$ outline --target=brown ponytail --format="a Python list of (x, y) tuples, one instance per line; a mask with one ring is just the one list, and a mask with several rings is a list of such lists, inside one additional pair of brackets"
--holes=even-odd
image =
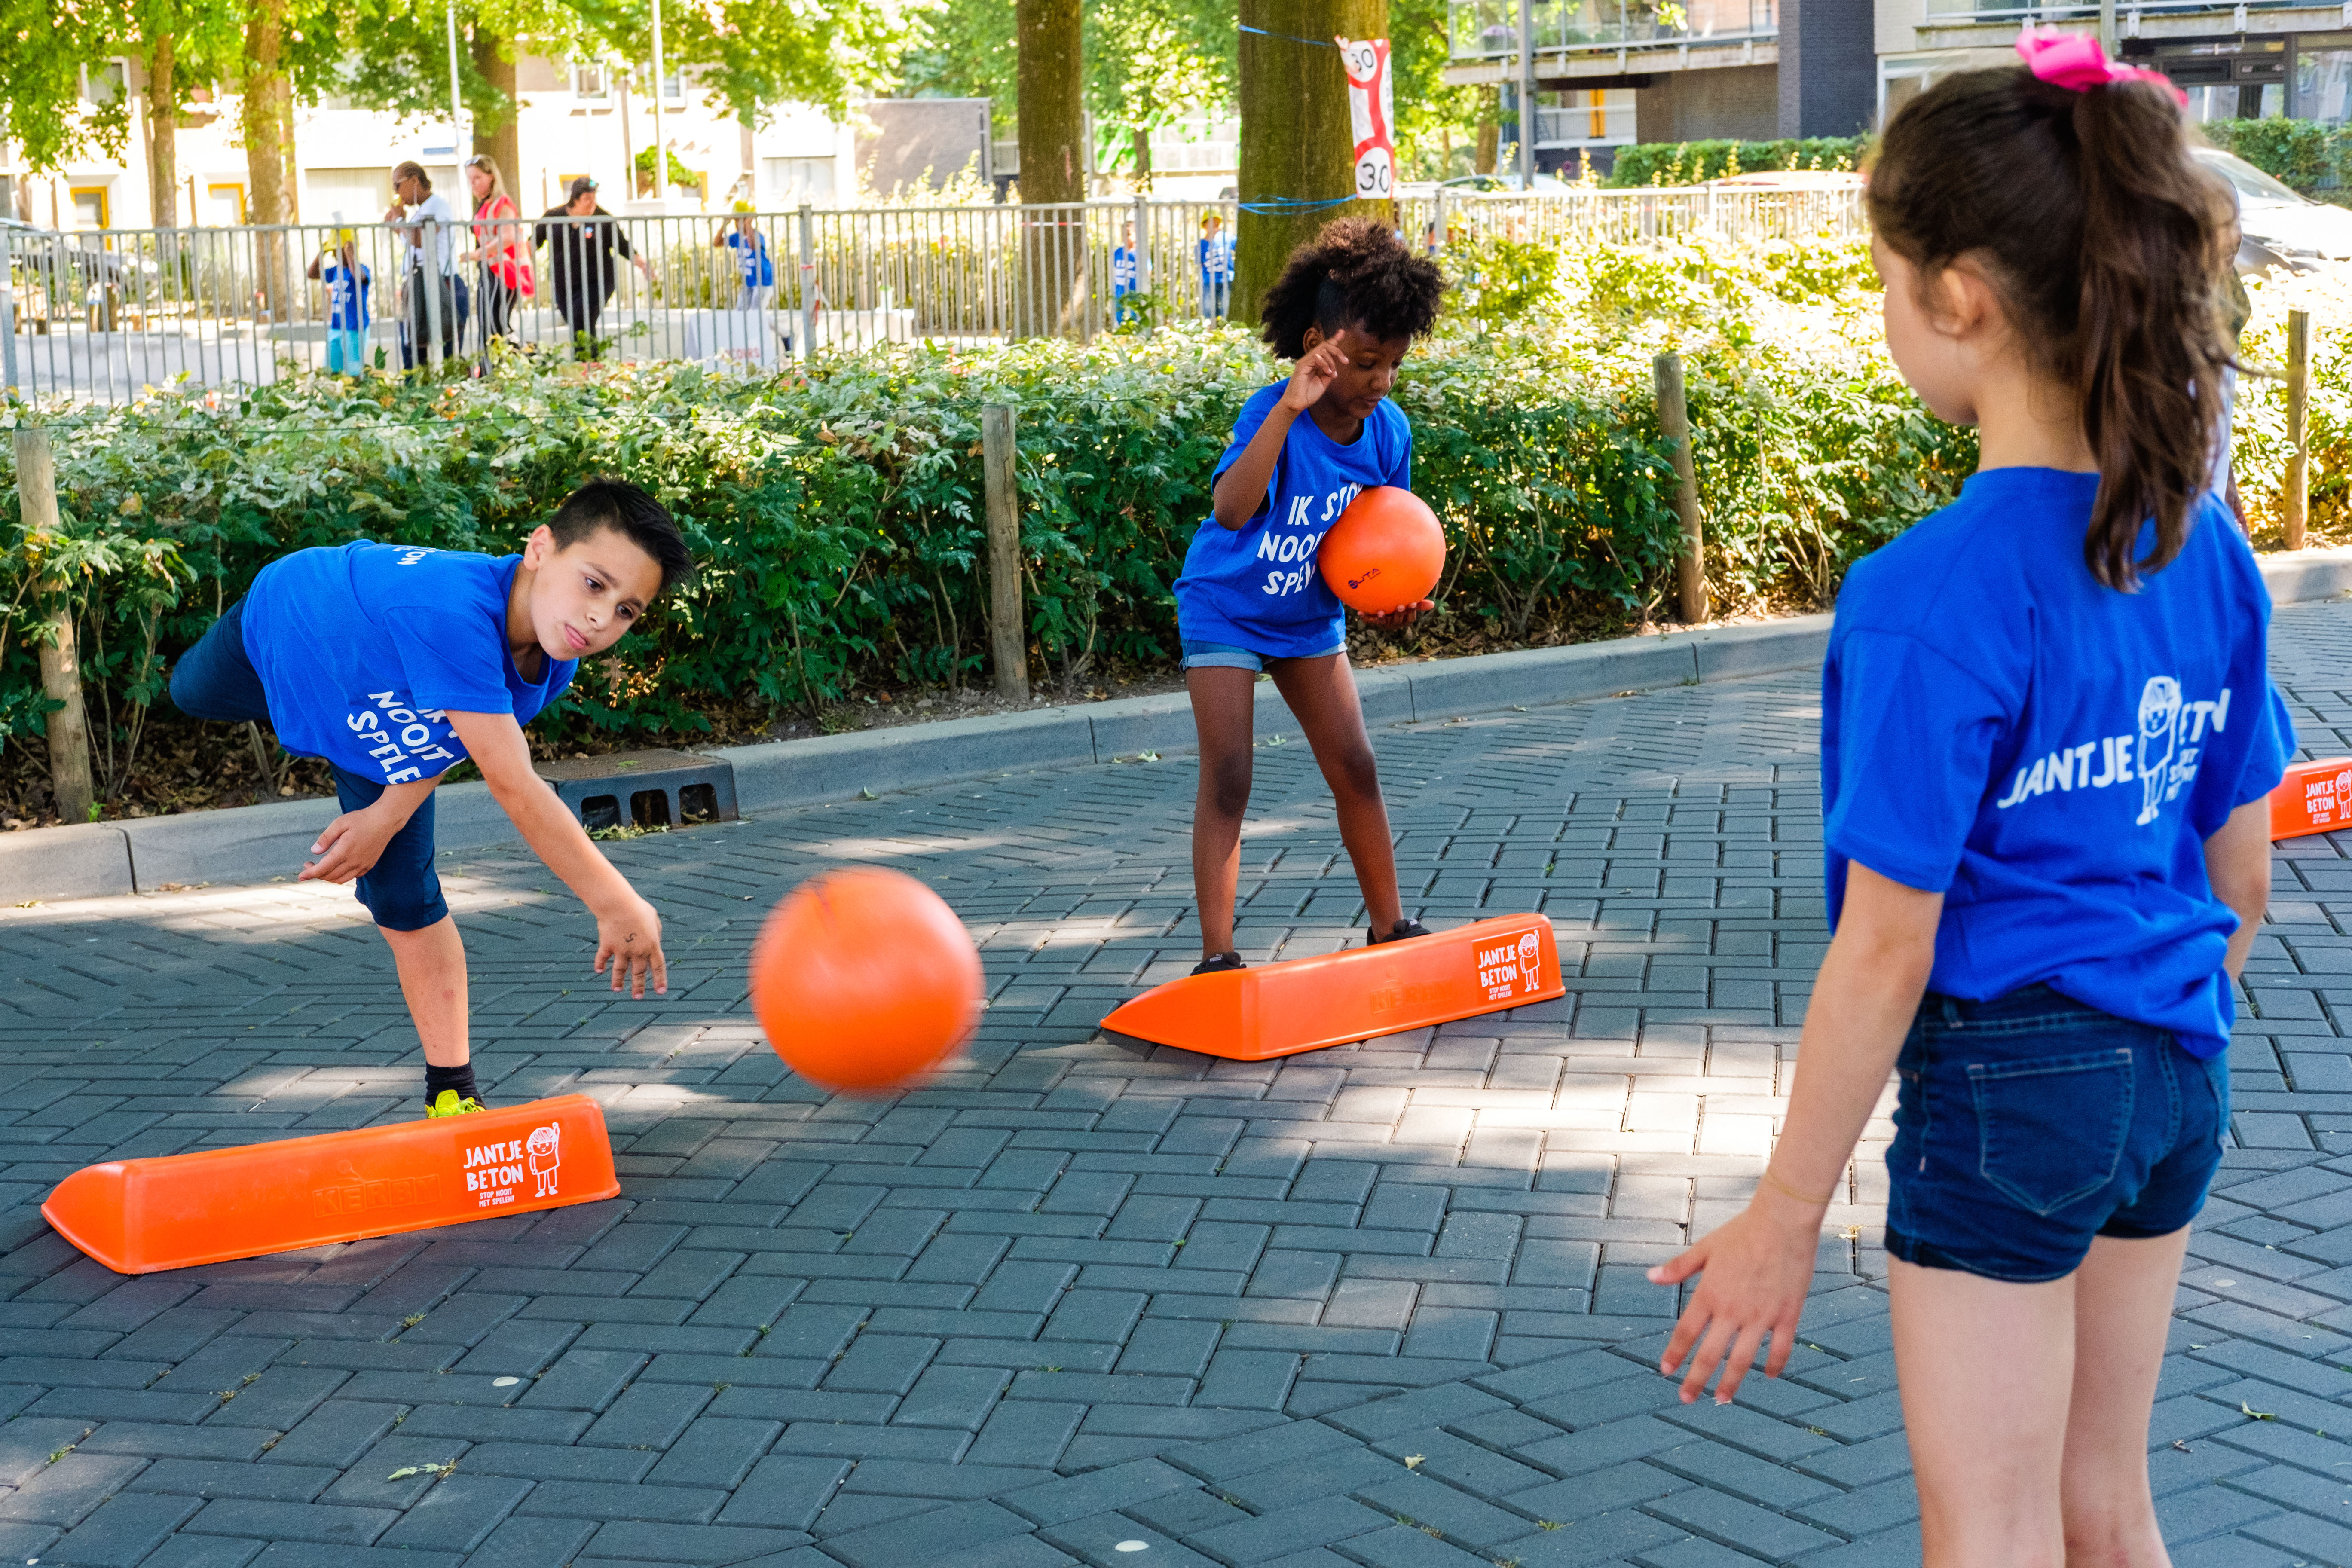
[[(1967, 256), (2000, 291), (2011, 325), (2042, 370), (2077, 390), (2084, 429), (2102, 475), (2084, 542), (2085, 562), (2099, 583), (2126, 592), (2180, 552), (2194, 500), (2207, 487), (2220, 416), (2222, 371), (2232, 363), (2221, 316), (2226, 196), (2189, 156), (2179, 110), (2167, 89), (2147, 82), (2114, 82), (2078, 91), (2040, 80), (2021, 67), (1955, 73), (1912, 100), (1885, 130), (1871, 169), (1867, 201), (1877, 235), (1928, 279)], [(2154, 551), (2139, 558), (2137, 538), (2151, 517), (2157, 529)]]

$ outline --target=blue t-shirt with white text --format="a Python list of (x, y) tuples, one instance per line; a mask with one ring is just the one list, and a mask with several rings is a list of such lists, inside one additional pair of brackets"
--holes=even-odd
[[(1410, 489), (1412, 441), (1409, 421), (1392, 401), (1382, 399), (1351, 444), (1339, 446), (1321, 430), (1311, 411), (1300, 413), (1292, 423), (1257, 512), (1238, 530), (1227, 530), (1212, 517), (1197, 528), (1175, 588), (1181, 637), (1185, 641), (1225, 643), (1271, 658), (1323, 656), (1345, 645), (1344, 611), (1317, 569), (1316, 552), (1323, 537), (1359, 492), (1382, 484)], [(1261, 389), (1245, 403), (1214, 472), (1217, 478), (1236, 463), (1282, 395), (1286, 381)]]
[(2226, 1050), (2234, 1010), (2222, 959), (2238, 920), (2210, 887), (2202, 846), (2237, 807), (2265, 797), (2295, 752), (2292, 723), (2266, 673), (2269, 596), (2248, 545), (2221, 501), (2200, 498), (2181, 554), (2127, 595), (2098, 584), (2083, 556), (2098, 475), (2017, 467), (1976, 474), (1957, 500), (1854, 566), (1842, 587), (1822, 678), (1822, 764), (1829, 910), (1834, 924), (1853, 861), (1906, 886), (1945, 895), (1929, 989), (1966, 999), (1989, 999), (2039, 982), (2094, 1008), (2172, 1032), (2191, 1055), (2211, 1058)]
[(577, 662), (544, 658), (539, 680), (527, 680), (515, 668), (506, 631), (509, 595), (522, 558), (359, 542), (298, 551), (266, 566), (248, 590), (241, 617), (246, 648), (264, 685), (273, 726), (288, 752), (320, 757), (368, 781), (390, 785), (436, 776), (467, 755), (446, 712), (509, 712), (526, 724), (570, 684)]

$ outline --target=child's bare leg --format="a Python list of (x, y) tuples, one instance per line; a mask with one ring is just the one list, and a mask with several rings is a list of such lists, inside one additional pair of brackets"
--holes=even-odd
[(1255, 672), (1236, 668), (1206, 667), (1186, 672), (1199, 742), (1200, 773), (1192, 849), (1197, 913), (1205, 957), (1234, 950), (1234, 931), (1241, 830), (1252, 784), (1252, 724)]
[(2068, 1563), (2115, 1568), (2163, 1568), (2168, 1562), (2153, 1505), (2147, 1458), (2148, 1430), (2189, 1233), (2185, 1227), (2168, 1236), (2140, 1239), (2098, 1237), (2075, 1276), (2074, 1367), (2068, 1412), (2061, 1489)]
[(397, 931), (378, 927), (394, 954), (402, 989), (429, 1066), (446, 1068), (464, 1067), (469, 1060), (468, 1001), (466, 956), (454, 917), (446, 916), (433, 924), (415, 931)]
[(1920, 1501), (1924, 1568), (2063, 1568), (2068, 1562), (2060, 1482), (2069, 1422), (2066, 1392), (2075, 1382), (2076, 1279), (2022, 1285), (1890, 1259), (1894, 1337), (1906, 1426)]
[(1402, 917), (1392, 838), (1378, 779), (1376, 763), (1348, 659), (1343, 653), (1325, 658), (1284, 659), (1271, 668), (1277, 688), (1299, 723), (1336, 801), (1339, 826), (1360, 886), (1370, 928), (1385, 935)]

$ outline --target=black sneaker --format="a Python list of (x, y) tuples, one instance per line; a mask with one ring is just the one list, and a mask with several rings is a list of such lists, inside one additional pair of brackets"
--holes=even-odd
[(1209, 955), (1191, 971), (1193, 976), (1242, 970), (1245, 967), (1237, 952), (1226, 952)]
[(1401, 919), (1388, 934), (1382, 935), (1375, 931), (1368, 930), (1368, 945), (1374, 945), (1432, 934), (1426, 927), (1411, 919)]

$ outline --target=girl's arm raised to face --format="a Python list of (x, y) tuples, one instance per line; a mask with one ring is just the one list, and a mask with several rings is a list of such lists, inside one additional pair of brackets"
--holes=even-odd
[(1235, 531), (1250, 521), (1263, 503), (1288, 431), (1297, 416), (1320, 399), (1347, 361), (1345, 353), (1335, 339), (1319, 342), (1301, 355), (1283, 393), (1244, 449), (1243, 456), (1217, 479), (1213, 489), (1213, 516), (1221, 526)]
[(1836, 1195), (1857, 1140), (1885, 1085), (1931, 974), (1943, 895), (1907, 888), (1852, 863), (1840, 922), (1811, 995), (1786, 1123), (1755, 1195), (1744, 1211), (1650, 1274), (1654, 1283), (1671, 1285), (1704, 1271), (1662, 1357), (1661, 1370), (1670, 1376), (1689, 1358), (1681, 1396), (1695, 1401), (1718, 1366), (1724, 1370), (1716, 1398), (1728, 1404), (1768, 1331), (1772, 1342), (1766, 1374), (1777, 1377), (1789, 1359), (1813, 1268), (1823, 1212)]

